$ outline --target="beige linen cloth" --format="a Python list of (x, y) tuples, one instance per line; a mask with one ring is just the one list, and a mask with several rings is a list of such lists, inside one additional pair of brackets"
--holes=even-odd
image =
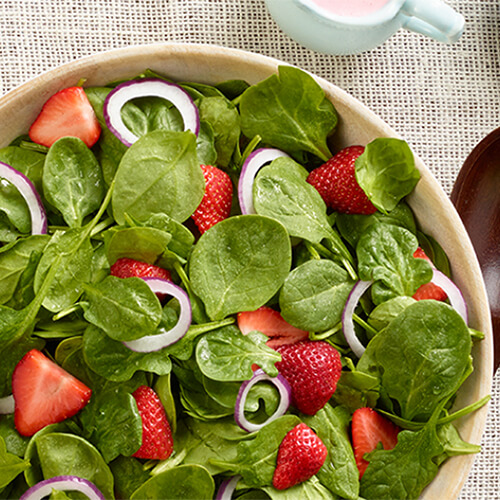
[[(464, 15), (467, 24), (464, 35), (458, 43), (448, 46), (408, 32), (400, 31), (382, 46), (370, 52), (354, 56), (328, 56), (309, 51), (291, 40), (280, 31), (267, 12), (263, 0), (0, 0), (0, 96), (38, 74), (66, 62), (101, 51), (132, 45), (166, 41), (216, 44), (243, 49), (271, 56), (306, 69), (338, 85), (367, 105), (408, 141), (413, 149), (431, 169), (446, 192), (450, 193), (458, 171), (469, 152), (486, 134), (500, 125), (500, 4), (498, 0), (447, 0), (449, 4)], [(461, 493), (461, 500), (500, 498), (500, 372), (495, 377), (489, 417), (482, 444), (483, 452), (477, 457), (469, 478)]]

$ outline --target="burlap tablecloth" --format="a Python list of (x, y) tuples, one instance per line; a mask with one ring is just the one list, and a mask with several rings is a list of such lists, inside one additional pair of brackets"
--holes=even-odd
[[(405, 31), (400, 31), (382, 46), (368, 53), (354, 56), (327, 56), (307, 50), (285, 36), (267, 13), (263, 0), (0, 0), (0, 95), (39, 74), (66, 62), (101, 51), (132, 45), (166, 41), (203, 43), (234, 47), (267, 55), (289, 62), (321, 76), (343, 88), (367, 105), (407, 140), (415, 151), (431, 169), (449, 195), (459, 169), (469, 152), (487, 133), (500, 125), (500, 3), (496, 0), (449, 0), (449, 4), (463, 14), (467, 23), (464, 35), (458, 43), (448, 46)], [(495, 378), (488, 422), (482, 443), (483, 451), (477, 458), (460, 499), (500, 498), (500, 371)]]

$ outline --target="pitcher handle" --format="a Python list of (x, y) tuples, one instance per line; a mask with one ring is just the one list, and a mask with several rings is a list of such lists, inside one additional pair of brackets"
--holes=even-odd
[(464, 17), (449, 6), (445, 4), (440, 0), (407, 0), (404, 4), (400, 12), (403, 22), (403, 27), (407, 29), (430, 37), (438, 41), (446, 43), (454, 43), (459, 39), (463, 32), (465, 22)]

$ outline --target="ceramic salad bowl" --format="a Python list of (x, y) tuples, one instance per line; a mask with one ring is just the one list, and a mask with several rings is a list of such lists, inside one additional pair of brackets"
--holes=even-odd
[[(99, 54), (69, 63), (50, 71), (15, 89), (0, 99), (0, 147), (4, 147), (28, 130), (48, 98), (60, 90), (77, 84), (81, 79), (85, 79), (85, 86), (101, 86), (110, 82), (129, 79), (148, 69), (177, 81), (199, 82), (213, 85), (223, 81), (238, 79), (254, 84), (277, 72), (281, 62), (264, 56), (231, 49), (204, 45), (159, 44), (120, 49)], [(491, 322), (485, 290), (477, 258), (463, 225), (453, 206), (432, 174), (419, 158), (414, 159), (422, 177), (408, 200), (422, 231), (436, 239), (449, 257), (453, 279), (462, 292), (468, 307), (470, 327), (484, 333), (485, 339), (474, 343), (473, 352), (474, 371), (462, 387), (453, 407), (462, 408), (475, 402), (489, 394), (491, 388), (493, 357)], [(361, 103), (339, 88), (323, 79), (314, 77), (334, 106), (339, 114), (339, 123), (330, 145), (334, 151), (353, 144), (365, 145), (379, 137), (399, 137), (391, 128)], [(441, 467), (436, 477), (423, 493), (421, 498), (456, 498), (467, 477), (475, 455), (462, 455), (448, 459)], [(476, 444), (480, 443), (486, 420), (487, 405), (455, 422), (463, 440)]]

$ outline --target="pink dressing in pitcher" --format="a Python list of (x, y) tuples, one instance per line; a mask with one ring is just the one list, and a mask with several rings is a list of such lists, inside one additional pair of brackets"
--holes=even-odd
[(378, 10), (388, 3), (390, 0), (310, 0), (311, 3), (335, 15), (353, 17), (361, 17), (372, 13)]

